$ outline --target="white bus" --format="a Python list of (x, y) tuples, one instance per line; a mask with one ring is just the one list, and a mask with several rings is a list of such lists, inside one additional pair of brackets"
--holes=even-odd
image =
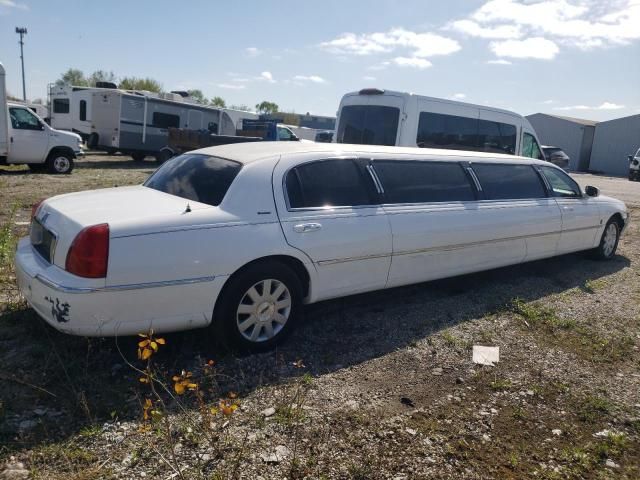
[(506, 110), (401, 92), (370, 88), (345, 94), (341, 101), (337, 118), (335, 143), (363, 144), (463, 150), (519, 155), (544, 160), (545, 158), (534, 130), (528, 120), (516, 113)]

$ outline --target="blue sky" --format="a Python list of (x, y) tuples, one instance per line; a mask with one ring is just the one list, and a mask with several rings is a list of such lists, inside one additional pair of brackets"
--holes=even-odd
[(150, 76), (160, 81), (166, 90), (199, 88), (208, 96), (220, 95), (229, 103), (253, 105), (263, 100), (275, 101), (283, 110), (334, 115), (343, 94), (369, 85), (513, 109), (522, 114), (541, 112), (600, 120), (640, 113), (640, 0), (402, 0), (325, 0), (321, 2), (229, 1), (163, 1), (0, 0), (0, 60), (8, 71), (7, 88), (13, 95), (21, 95), (18, 37), (14, 32), (16, 25), (28, 28), (25, 44), (27, 95), (32, 98), (46, 96), (46, 86), (71, 66), (89, 73), (97, 69), (111, 70), (119, 76)]

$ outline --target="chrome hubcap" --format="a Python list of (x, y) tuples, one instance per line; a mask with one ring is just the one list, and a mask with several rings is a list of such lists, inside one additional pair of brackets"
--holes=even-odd
[(616, 242), (618, 233), (616, 225), (612, 222), (606, 229), (604, 236), (603, 248), (603, 252), (607, 257), (611, 255), (615, 247)]
[(57, 172), (65, 172), (68, 170), (69, 166), (69, 160), (65, 157), (56, 157), (54, 161), (54, 167)]
[(266, 341), (278, 335), (285, 325), (290, 315), (292, 302), (290, 292), (284, 283), (274, 279), (266, 279), (255, 284), (245, 292), (237, 309), (236, 319), (238, 330), (244, 338), (252, 342), (261, 342)]

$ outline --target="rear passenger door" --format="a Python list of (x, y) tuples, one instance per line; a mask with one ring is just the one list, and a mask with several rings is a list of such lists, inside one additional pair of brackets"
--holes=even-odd
[[(383, 209), (379, 204), (374, 183), (363, 162), (353, 158), (334, 158), (309, 161), (292, 165), (282, 161), (277, 166), (274, 172), (274, 185), (278, 213), (286, 240), (292, 246), (302, 251), (313, 261), (318, 273), (318, 280), (313, 287), (312, 298), (316, 300), (383, 288), (386, 284), (391, 258), (391, 230)], [(284, 194), (279, 195), (280, 188)]]

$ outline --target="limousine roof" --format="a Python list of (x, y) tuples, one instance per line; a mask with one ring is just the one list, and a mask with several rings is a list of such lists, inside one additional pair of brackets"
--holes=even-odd
[(217, 156), (245, 164), (281, 155), (313, 153), (325, 153), (332, 156), (378, 154), (387, 154), (391, 156), (407, 156), (433, 158), (456, 161), (463, 159), (476, 162), (481, 161), (498, 161), (507, 163), (550, 164), (547, 162), (530, 158), (503, 154), (454, 150), (408, 147), (402, 147), (349, 144), (302, 142), (248, 142), (246, 143), (232, 144), (205, 148), (190, 152)]

